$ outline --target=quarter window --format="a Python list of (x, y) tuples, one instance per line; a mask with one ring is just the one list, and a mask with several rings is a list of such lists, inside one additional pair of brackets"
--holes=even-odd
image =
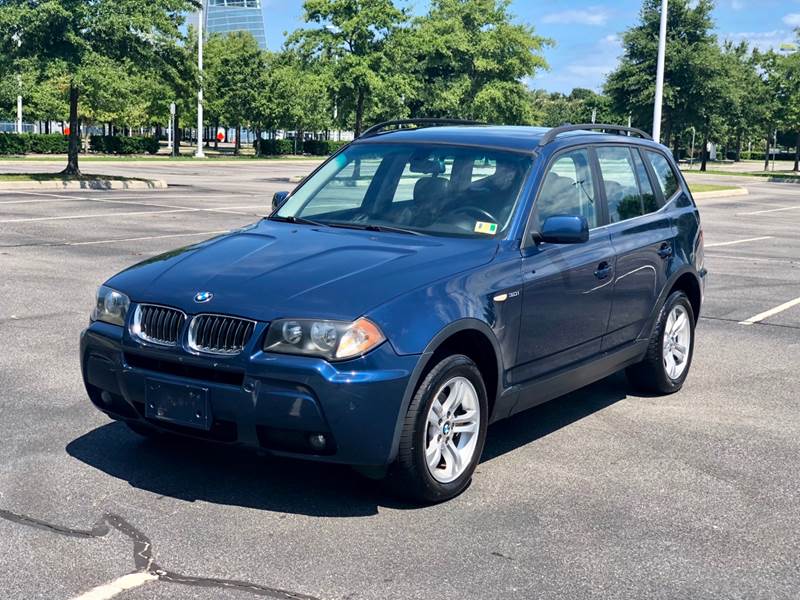
[(642, 195), (645, 214), (657, 211), (659, 208), (655, 193), (650, 179), (644, 163), (638, 151), (633, 150), (633, 155), (640, 191)]
[(536, 205), (536, 219), (540, 229), (544, 222), (550, 216), (563, 215), (582, 216), (586, 218), (590, 228), (598, 227), (598, 219), (594, 194), (594, 187), (587, 149), (581, 149), (561, 154), (551, 166), (544, 180)]
[(617, 222), (643, 215), (645, 211), (642, 193), (637, 178), (631, 150), (626, 147), (598, 147), (597, 156), (602, 176), (608, 207), (610, 223)]
[(678, 191), (679, 187), (677, 177), (672, 167), (667, 159), (659, 153), (649, 151), (645, 151), (646, 156), (653, 168), (658, 180), (665, 199), (668, 200)]

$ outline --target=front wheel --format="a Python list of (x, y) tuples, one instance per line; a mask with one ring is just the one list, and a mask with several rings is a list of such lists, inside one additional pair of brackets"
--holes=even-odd
[(488, 407), (487, 394), (481, 373), (471, 359), (462, 355), (452, 355), (437, 363), (420, 385), (411, 402), (404, 423), (397, 460), (390, 470), (389, 481), (399, 493), (417, 501), (440, 502), (456, 497), (468, 486), (483, 450), (488, 422)]
[(663, 394), (673, 393), (681, 389), (688, 375), (692, 360), (694, 346), (695, 318), (691, 303), (684, 292), (676, 291), (669, 296), (660, 314), (643, 361), (626, 369), (628, 378), (634, 386), (642, 391)]

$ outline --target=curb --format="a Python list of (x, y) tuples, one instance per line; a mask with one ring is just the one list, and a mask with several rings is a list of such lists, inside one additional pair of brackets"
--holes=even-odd
[(718, 198), (749, 195), (749, 190), (742, 187), (738, 187), (734, 189), (721, 190), (693, 193), (692, 195), (694, 199), (698, 200)]
[(60, 181), (56, 180), (46, 181), (0, 181), (0, 190), (44, 189), (49, 190), (118, 190), (153, 189), (165, 189), (169, 186), (162, 180), (130, 180), (126, 181), (99, 179), (77, 181)]

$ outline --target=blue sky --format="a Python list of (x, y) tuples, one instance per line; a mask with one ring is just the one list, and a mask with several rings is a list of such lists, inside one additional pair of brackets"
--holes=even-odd
[[(600, 88), (606, 74), (614, 67), (621, 52), (619, 33), (637, 22), (641, 0), (618, 0), (613, 2), (600, 0), (513, 0), (512, 11), (519, 20), (533, 24), (537, 33), (555, 40), (556, 45), (546, 50), (546, 57), (551, 67), (550, 71), (538, 74), (531, 83), (532, 87), (568, 93), (574, 87)], [(775, 47), (794, 38), (793, 29), (800, 26), (800, 0), (718, 0), (715, 12), (718, 36), (722, 39), (745, 40), (762, 48)], [(278, 49), (283, 43), (284, 33), (302, 26), (302, 0), (263, 0), (267, 40), (270, 49)], [(427, 5), (426, 0), (415, 0), (411, 4), (415, 13), (423, 13)]]

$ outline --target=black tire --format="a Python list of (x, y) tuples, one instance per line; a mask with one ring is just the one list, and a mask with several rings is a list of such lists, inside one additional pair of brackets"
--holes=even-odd
[[(684, 291), (675, 291), (669, 296), (660, 313), (649, 342), (647, 351), (642, 361), (627, 368), (626, 373), (629, 381), (636, 389), (644, 392), (664, 395), (675, 393), (681, 389), (689, 373), (693, 356), (695, 333), (695, 318), (691, 303)], [(688, 314), (691, 335), (686, 366), (680, 375), (674, 379), (669, 376), (664, 366), (663, 339), (666, 323), (670, 313), (677, 305), (682, 306)]]
[[(396, 493), (416, 502), (433, 503), (446, 501), (458, 495), (466, 489), (479, 462), (484, 447), (489, 416), (487, 394), (481, 373), (473, 361), (464, 355), (451, 355), (437, 363), (420, 384), (409, 406), (403, 426), (397, 460), (390, 468), (386, 481)], [(457, 376), (466, 377), (477, 392), (480, 415), (476, 446), (470, 463), (459, 477), (448, 484), (437, 481), (428, 469), (425, 458), (425, 448), (428, 413), (438, 391), (449, 379)]]

